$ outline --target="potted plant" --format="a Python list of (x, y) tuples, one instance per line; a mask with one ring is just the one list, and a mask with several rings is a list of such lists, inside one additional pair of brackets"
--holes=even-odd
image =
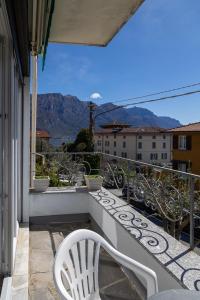
[(101, 189), (103, 181), (103, 177), (99, 175), (84, 175), (85, 180), (88, 190), (97, 190)]
[(38, 192), (42, 192), (46, 191), (49, 186), (50, 181), (50, 177), (48, 176), (48, 172), (46, 167), (42, 164), (38, 163), (36, 165), (36, 174), (33, 180), (34, 182), (34, 190)]
[(49, 186), (50, 178), (49, 176), (35, 176), (34, 181), (34, 190), (38, 192), (42, 192), (46, 191)]

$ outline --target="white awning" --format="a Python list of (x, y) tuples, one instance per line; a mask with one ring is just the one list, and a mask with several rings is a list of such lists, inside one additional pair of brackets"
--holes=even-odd
[(103, 46), (106, 46), (114, 36), (135, 12), (139, 6), (143, 3), (144, 0), (56, 0), (55, 3), (50, 29), (49, 42), (62, 43), (79, 44)]

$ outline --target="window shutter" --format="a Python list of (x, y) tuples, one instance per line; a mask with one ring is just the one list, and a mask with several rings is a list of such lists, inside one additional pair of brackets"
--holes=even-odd
[(187, 136), (186, 139), (186, 148), (187, 150), (191, 150), (192, 148), (192, 136)]
[(178, 149), (178, 135), (174, 135), (173, 138), (173, 149)]

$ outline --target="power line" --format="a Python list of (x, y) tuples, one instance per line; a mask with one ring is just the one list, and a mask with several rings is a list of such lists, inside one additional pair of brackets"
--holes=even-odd
[(159, 98), (146, 100), (132, 103), (128, 104), (122, 105), (117, 106), (111, 109), (100, 113), (96, 115), (95, 115), (94, 119), (95, 119), (99, 116), (105, 113), (114, 111), (115, 110), (126, 107), (138, 104), (150, 103), (154, 102), (161, 101), (168, 99), (174, 99), (180, 97), (188, 96), (198, 93), (200, 93), (200, 90), (193, 90), (195, 91), (191, 91), (186, 93), (177, 94), (163, 97)]
[(125, 101), (127, 102), (128, 101), (140, 99), (144, 98), (158, 95), (171, 92), (176, 91), (183, 89), (184, 89), (197, 86), (200, 85), (200, 82), (195, 83), (186, 85), (183, 85), (185, 86), (175, 88), (162, 91), (153, 93), (147, 94), (140, 96), (133, 97), (119, 100), (113, 101), (109, 101), (109, 100), (106, 102), (116, 103), (125, 102)]

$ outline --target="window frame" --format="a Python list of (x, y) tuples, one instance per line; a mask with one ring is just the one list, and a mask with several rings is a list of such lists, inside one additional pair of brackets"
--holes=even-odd
[(178, 149), (181, 150), (187, 150), (187, 136), (185, 135), (179, 135), (178, 138)]

